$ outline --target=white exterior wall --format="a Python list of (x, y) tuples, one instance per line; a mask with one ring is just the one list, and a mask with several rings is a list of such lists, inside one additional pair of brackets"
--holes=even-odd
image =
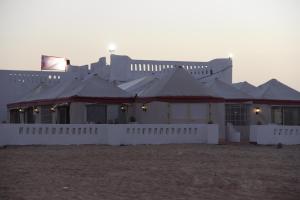
[(63, 124), (65, 125), (52, 124), (0, 124), (0, 146), (5, 145), (32, 145), (36, 144), (51, 145), (60, 144), (58, 145), (81, 144), (107, 144), (111, 145), (132, 144), (157, 144), (180, 143), (199, 143), (218, 144), (218, 125), (209, 124), (131, 124), (127, 125), (123, 124)]
[(143, 124), (153, 124), (157, 123), (157, 124), (161, 123), (162, 124), (166, 123), (170, 123), (168, 119), (168, 103), (162, 102), (153, 102), (146, 104), (147, 108), (147, 110), (145, 113), (141, 108), (142, 104), (138, 103), (135, 104), (135, 113), (137, 122)]
[(102, 78), (106, 80), (109, 80), (110, 76), (111, 69), (109, 65), (106, 64), (106, 59), (105, 57), (101, 57), (98, 62), (94, 63), (91, 63), (91, 69), (90, 69), (92, 73), (96, 73)]
[[(270, 105), (262, 104), (254, 104), (250, 106), (250, 111), (249, 109), (250, 115), (249, 114), (250, 120), (250, 125), (256, 125), (260, 122), (263, 125), (272, 123), (271, 122), (271, 107)], [(255, 108), (258, 107), (261, 109), (261, 112), (258, 114), (255, 113)]]
[[(201, 124), (208, 123), (209, 119), (209, 107), (207, 103), (178, 103), (156, 102), (153, 102), (146, 104), (147, 110), (145, 113), (141, 108), (142, 104), (135, 104), (136, 112), (135, 110), (137, 121), (140, 123), (162, 123), (179, 124), (183, 124), (187, 123), (194, 124), (198, 123)], [(212, 113), (212, 117), (217, 115)]]
[(254, 125), (250, 126), (250, 142), (255, 142), (258, 144), (268, 145), (269, 144), (276, 144), (280, 143), (285, 144), (300, 144), (300, 126), (289, 126), (269, 125)]
[(209, 110), (208, 104), (204, 103), (169, 103), (170, 123), (199, 123), (203, 124), (208, 122), (208, 118)]
[(107, 138), (107, 126), (103, 125), (93, 125), (71, 124), (73, 125), (67, 124), (62, 125), (54, 124), (0, 124), (0, 145), (27, 145), (40, 144), (49, 145), (60, 144), (64, 145), (75, 144), (106, 144)]
[[(135, 110), (137, 121), (138, 123), (149, 124), (155, 123), (160, 124), (158, 123), (164, 124), (162, 123), (175, 124), (207, 124), (209, 121), (209, 103), (177, 103), (155, 102), (150, 103), (146, 104), (148, 109), (145, 113), (141, 108), (142, 104), (136, 104), (136, 112)], [(219, 139), (224, 142), (225, 138), (225, 108), (224, 103), (211, 103), (211, 119), (214, 124), (218, 124), (219, 130)]]
[(151, 75), (160, 76), (165, 73), (168, 73), (168, 70), (177, 66), (181, 66), (197, 79), (203, 82), (213, 80), (216, 78), (218, 78), (223, 81), (230, 84), (232, 83), (232, 60), (228, 58), (224, 59), (216, 59), (206, 62), (177, 61), (170, 61), (148, 60), (134, 60), (127, 56), (111, 55), (111, 63), (110, 65), (111, 69), (110, 80), (112, 81), (125, 82), (139, 78), (145, 76)]

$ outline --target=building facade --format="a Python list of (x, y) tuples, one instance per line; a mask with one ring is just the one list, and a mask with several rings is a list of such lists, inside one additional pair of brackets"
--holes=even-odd
[(1, 94), (5, 94), (0, 98), (0, 123), (8, 122), (9, 120), (7, 113), (7, 104), (15, 102), (27, 94), (42, 83), (49, 85), (53, 85), (60, 84), (75, 77), (80, 77), (82, 78), (92, 73), (97, 73), (102, 78), (111, 82), (121, 83), (129, 81), (149, 75), (160, 77), (176, 66), (182, 66), (189, 71), (190, 74), (200, 81), (204, 82), (218, 78), (228, 83), (232, 83), (232, 62), (230, 58), (220, 59), (215, 59), (211, 61), (205, 62), (175, 61), (140, 60), (134, 60), (127, 56), (113, 55), (110, 56), (110, 64), (108, 65), (105, 57), (100, 58), (98, 62), (82, 66), (74, 66), (70, 65), (65, 71), (31, 71), (9, 70), (0, 70), (0, 90)]

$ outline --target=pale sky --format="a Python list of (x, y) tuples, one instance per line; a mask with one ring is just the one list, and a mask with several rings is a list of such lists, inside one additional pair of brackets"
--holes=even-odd
[(294, 0), (81, 0), (0, 0), (0, 69), (25, 70), (40, 70), (40, 54), (68, 57), (73, 65), (89, 64), (98, 60), (99, 57), (108, 56), (107, 46), (114, 42), (117, 46), (116, 54), (122, 54), (127, 55), (134, 59), (204, 61), (220, 57), (228, 57), (229, 53), (233, 53), (233, 82), (245, 81), (258, 85), (272, 78), (275, 78), (300, 91), (300, 0)]

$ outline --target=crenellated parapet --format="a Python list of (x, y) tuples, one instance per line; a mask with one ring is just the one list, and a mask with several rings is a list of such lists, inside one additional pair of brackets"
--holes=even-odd
[(162, 74), (168, 73), (168, 70), (180, 66), (189, 71), (189, 73), (198, 79), (204, 82), (213, 79), (218, 78), (228, 83), (232, 83), (232, 60), (229, 58), (220, 59), (216, 59), (206, 62), (179, 61), (170, 61), (148, 60), (140, 60), (132, 59), (127, 56), (111, 55), (111, 59), (110, 68), (111, 69), (110, 76), (110, 80), (115, 81), (124, 82), (136, 79), (145, 76), (152, 75), (159, 76)]

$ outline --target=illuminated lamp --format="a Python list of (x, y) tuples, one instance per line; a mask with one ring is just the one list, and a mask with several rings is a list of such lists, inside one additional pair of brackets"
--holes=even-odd
[(19, 108), (18, 111), (20, 112), (24, 112), (24, 109), (23, 108)]
[(260, 113), (261, 111), (262, 110), (258, 107), (255, 108), (255, 113), (256, 115)]
[(33, 112), (35, 113), (39, 113), (39, 109), (37, 108), (33, 108)]
[(147, 107), (144, 103), (141, 107), (144, 112), (146, 112), (148, 108)]
[(125, 112), (127, 109), (125, 105), (121, 105), (120, 108), (122, 112)]
[(56, 111), (56, 107), (54, 106), (50, 108), (51, 113), (52, 112), (55, 112)]

